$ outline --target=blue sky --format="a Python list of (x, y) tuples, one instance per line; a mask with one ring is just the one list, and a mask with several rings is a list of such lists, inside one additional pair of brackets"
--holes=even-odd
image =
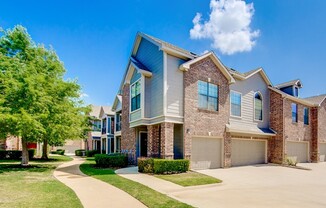
[(27, 28), (35, 42), (52, 45), (67, 69), (66, 78), (77, 78), (88, 96), (84, 98), (86, 102), (98, 105), (105, 105), (112, 104), (122, 78), (136, 33), (140, 31), (144, 32), (199, 54), (207, 50), (214, 50), (224, 64), (243, 72), (262, 66), (274, 84), (300, 78), (304, 86), (300, 93), (302, 97), (319, 94), (326, 93), (326, 54), (325, 50), (326, 42), (326, 11), (326, 0), (300, 0), (246, 1), (246, 3), (253, 3), (254, 13), (251, 19), (250, 28), (254, 30), (259, 30), (259, 34), (251, 51), (235, 53), (231, 55), (223, 54), (220, 50), (212, 48), (212, 41), (208, 39), (190, 39), (190, 31), (194, 25), (192, 21), (198, 12), (202, 14), (203, 20), (208, 20), (210, 12), (210, 0), (177, 0), (156, 1), (146, 0), (122, 1), (67, 1), (57, 0), (53, 1), (5, 1), (1, 3), (0, 26), (5, 29), (10, 28), (17, 24), (21, 24)]

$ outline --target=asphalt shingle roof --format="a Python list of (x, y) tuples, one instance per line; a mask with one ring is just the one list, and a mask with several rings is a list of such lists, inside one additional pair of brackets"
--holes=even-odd
[(322, 95), (315, 96), (304, 98), (306, 100), (311, 102), (315, 104), (321, 104), (326, 97), (326, 94), (322, 94)]

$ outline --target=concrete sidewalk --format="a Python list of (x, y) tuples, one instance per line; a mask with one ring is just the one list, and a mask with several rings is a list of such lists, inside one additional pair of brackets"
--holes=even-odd
[(101, 181), (85, 175), (79, 170), (79, 165), (83, 163), (85, 159), (79, 158), (74, 158), (74, 160), (70, 162), (65, 163), (61, 165), (54, 171), (53, 175), (60, 181), (72, 189), (76, 194), (85, 208), (120, 207), (129, 207), (131, 206), (137, 208), (146, 207), (146, 206), (125, 192), (111, 185)]

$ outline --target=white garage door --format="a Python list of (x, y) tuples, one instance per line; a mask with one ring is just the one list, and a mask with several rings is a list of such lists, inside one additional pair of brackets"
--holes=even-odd
[(266, 163), (266, 147), (267, 141), (261, 140), (250, 140), (236, 139), (232, 139), (231, 152), (231, 162), (232, 166), (236, 166), (249, 165)]
[(321, 162), (326, 162), (326, 143), (319, 143), (319, 147), (320, 159)]
[(287, 156), (288, 158), (292, 158), (293, 160), (299, 162), (297, 163), (308, 162), (308, 142), (301, 142), (287, 141)]
[(222, 161), (221, 163), (222, 153), (222, 139), (214, 138), (192, 138), (192, 142), (191, 163), (191, 168), (194, 169), (207, 169), (218, 168), (222, 167)]

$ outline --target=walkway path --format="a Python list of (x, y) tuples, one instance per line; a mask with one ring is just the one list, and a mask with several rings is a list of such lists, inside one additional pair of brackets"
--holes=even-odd
[(101, 181), (85, 175), (79, 169), (79, 165), (83, 163), (85, 159), (79, 158), (74, 158), (74, 160), (70, 162), (65, 163), (61, 165), (54, 171), (53, 175), (60, 181), (72, 189), (77, 195), (81, 202), (85, 208), (120, 207), (126, 207), (141, 208), (146, 206), (125, 192), (111, 185)]

